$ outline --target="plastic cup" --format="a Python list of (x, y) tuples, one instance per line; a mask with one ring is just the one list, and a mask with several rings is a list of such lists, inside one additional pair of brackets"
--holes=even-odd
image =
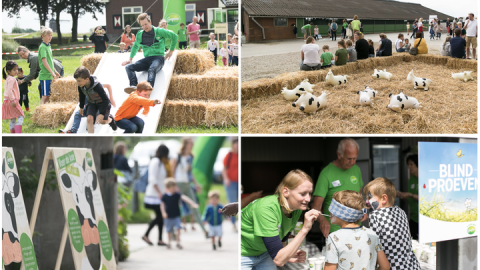
[(430, 248), (427, 252), (427, 263), (431, 265), (437, 264), (436, 263), (436, 259), (435, 252), (432, 250)]
[(421, 255), (423, 251), (423, 250), (422, 246), (419, 245), (415, 247), (414, 252), (417, 259), (419, 262), (421, 259)]
[(315, 269), (315, 261), (319, 260), (316, 258), (309, 258), (308, 260), (309, 268), (311, 269)]
[(323, 259), (319, 259), (314, 262), (315, 264), (315, 270), (324, 270), (324, 266), (325, 260)]

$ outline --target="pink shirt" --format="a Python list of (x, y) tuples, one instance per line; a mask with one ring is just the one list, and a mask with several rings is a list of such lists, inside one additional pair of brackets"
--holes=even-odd
[[(196, 25), (192, 25), (194, 24), (192, 23), (187, 26), (187, 32), (192, 32), (200, 30), (200, 25), (197, 23)], [(190, 41), (199, 41), (200, 39), (198, 34), (196, 33), (192, 34), (191, 33), (189, 37)]]
[(5, 81), (5, 85), (4, 98), (7, 99), (12, 102), (14, 101), (18, 101), (19, 99), (19, 89), (17, 81), (15, 78), (9, 75), (8, 75)]

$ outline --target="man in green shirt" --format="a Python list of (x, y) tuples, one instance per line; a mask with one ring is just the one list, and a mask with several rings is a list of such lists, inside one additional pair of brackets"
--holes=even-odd
[[(313, 194), (314, 198), (312, 208), (321, 211), (325, 214), (330, 215), (329, 208), (334, 193), (345, 190), (352, 190), (357, 192), (361, 192), (363, 184), (360, 168), (355, 164), (358, 155), (359, 147), (355, 140), (351, 139), (345, 139), (339, 142), (337, 150), (337, 159), (325, 167), (320, 174)], [(320, 228), (324, 236), (328, 237), (329, 233), (339, 230), (341, 226), (335, 225), (331, 225), (330, 218), (320, 215), (317, 220), (320, 222)], [(365, 215), (362, 221), (366, 219)]]
[(187, 49), (187, 36), (186, 34), (187, 32), (185, 28), (185, 24), (182, 22), (180, 25), (181, 29), (179, 29), (177, 33), (178, 35), (179, 49)]
[(413, 154), (408, 156), (406, 160), (410, 174), (410, 177), (408, 183), (408, 192), (397, 192), (397, 196), (403, 199), (408, 200), (410, 211), (410, 216), (409, 225), (412, 239), (418, 239), (418, 222), (419, 214), (418, 191), (418, 154)]
[(306, 41), (307, 37), (307, 31), (309, 31), (309, 36), (312, 36), (311, 29), (313, 25), (313, 22), (309, 22), (311, 23), (305, 25), (301, 28), (302, 30), (303, 35), (304, 33), (304, 41)]
[[(143, 30), (141, 30), (137, 33), (135, 41), (132, 47), (129, 60), (122, 62), (122, 66), (126, 66), (126, 71), (131, 85), (123, 90), (129, 94), (136, 90), (138, 82), (135, 72), (148, 71), (148, 81), (152, 87), (154, 87), (156, 75), (163, 67), (165, 59), (169, 60), (173, 53), (176, 47), (178, 37), (176, 34), (169, 30), (152, 26), (150, 17), (147, 13), (143, 13), (138, 16), (137, 20), (142, 27)], [(131, 62), (141, 46), (143, 50), (144, 58), (134, 63)], [(165, 50), (165, 39), (169, 39), (171, 40), (169, 53), (164, 58)]]

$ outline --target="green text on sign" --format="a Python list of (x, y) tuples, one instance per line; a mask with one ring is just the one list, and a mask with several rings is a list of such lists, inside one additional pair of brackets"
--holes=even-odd
[(9, 168), (12, 169), (14, 168), (14, 164), (15, 162), (12, 154), (8, 151), (6, 153), (6, 162)]
[(70, 235), (70, 239), (72, 243), (72, 244), (77, 252), (82, 252), (84, 245), (81, 229), (81, 225), (77, 214), (74, 209), (70, 209), (68, 212), (68, 220)]
[(113, 251), (112, 250), (112, 244), (109, 231), (106, 225), (103, 221), (99, 221), (98, 226), (101, 248), (102, 248), (102, 252), (105, 258), (110, 261), (112, 258)]
[(24, 263), (25, 270), (36, 270), (38, 269), (37, 262), (34, 249), (32, 242), (30, 238), (26, 233), (22, 233), (20, 240), (21, 249)]
[(66, 154), (59, 157), (57, 159), (59, 169), (62, 169), (76, 162), (74, 151), (71, 151), (67, 153)]

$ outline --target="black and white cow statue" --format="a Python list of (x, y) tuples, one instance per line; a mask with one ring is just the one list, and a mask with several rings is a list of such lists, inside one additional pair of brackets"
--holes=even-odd
[(365, 106), (372, 106), (373, 104), (373, 100), (375, 99), (376, 95), (378, 92), (371, 88), (367, 86), (366, 86), (364, 90), (360, 91), (357, 91), (357, 94), (359, 94), (359, 101), (360, 105)]
[(408, 96), (401, 92), (401, 93), (397, 95), (389, 94), (390, 100), (390, 104), (387, 105), (387, 109), (388, 108), (394, 111), (399, 112), (404, 109), (413, 108), (421, 108), (420, 104), (416, 98)]
[(18, 198), (20, 191), (20, 183), (18, 175), (12, 172), (6, 173), (6, 162), (4, 158), (2, 166), (2, 238), (2, 256), (4, 265), (9, 265), (14, 262), (19, 263), (22, 261), (22, 253), (18, 235), (14, 198)]
[(330, 68), (329, 71), (326, 76), (325, 80), (327, 85), (329, 84), (334, 86), (339, 85), (346, 84), (348, 76), (346, 75), (339, 75), (335, 76), (331, 70)]
[(98, 185), (97, 177), (95, 172), (91, 170), (85, 171), (85, 160), (83, 163), (83, 167), (77, 163), (73, 163), (71, 166), (78, 171), (78, 175), (68, 173), (66, 169), (63, 169), (59, 172), (64, 190), (71, 193), (76, 205), (76, 209), (78, 214), (81, 226), (81, 231), (85, 247), (91, 244), (99, 244), (99, 236), (95, 213), (95, 209), (93, 199), (93, 193), (97, 189)]
[(327, 104), (327, 100), (326, 97), (329, 93), (327, 91), (323, 91), (321, 95), (317, 97), (310, 93), (306, 93), (302, 94), (298, 100), (292, 104), (293, 108), (298, 106), (300, 110), (306, 113), (311, 113), (315, 112), (320, 109), (324, 108)]
[(413, 82), (415, 91), (418, 88), (422, 88), (426, 91), (428, 91), (430, 83), (434, 82), (433, 81), (429, 79), (417, 77), (414, 74), (412, 69), (407, 76), (407, 80)]
[(294, 88), (295, 89), (290, 90), (285, 87), (281, 90), (281, 92), (284, 96), (287, 101), (290, 101), (298, 99), (302, 93), (307, 92), (312, 93), (313, 91), (313, 85), (308, 82), (310, 80), (306, 79), (305, 79), (298, 85)]
[(380, 70), (374, 69), (374, 74), (372, 76), (378, 79), (385, 79), (390, 80), (393, 76), (392, 74), (386, 71), (386, 69), (382, 70)]

